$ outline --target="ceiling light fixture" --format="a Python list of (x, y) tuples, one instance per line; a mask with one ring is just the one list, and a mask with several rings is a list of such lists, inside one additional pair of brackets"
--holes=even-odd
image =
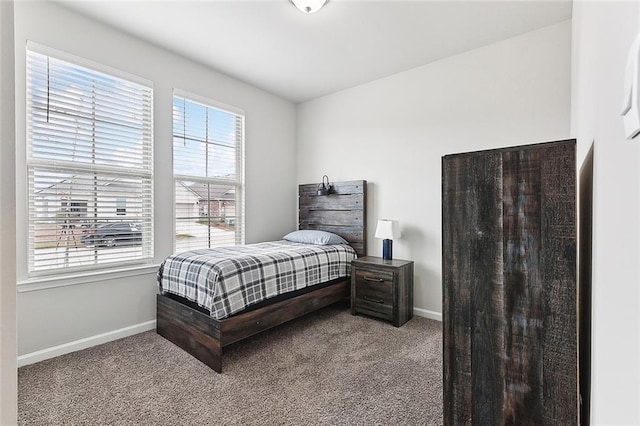
[(321, 9), (329, 0), (289, 0), (296, 8), (305, 13), (310, 14), (314, 13)]

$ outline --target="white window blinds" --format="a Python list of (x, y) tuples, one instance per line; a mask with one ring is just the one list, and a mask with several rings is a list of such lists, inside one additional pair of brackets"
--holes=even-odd
[(192, 249), (244, 244), (243, 172), (244, 115), (215, 107), (180, 96), (174, 96), (173, 135), (174, 158), (176, 232), (175, 239), (176, 252)]
[(28, 204), (29, 272), (38, 274), (148, 262), (153, 258), (152, 197), (152, 88), (27, 49), (27, 137)]

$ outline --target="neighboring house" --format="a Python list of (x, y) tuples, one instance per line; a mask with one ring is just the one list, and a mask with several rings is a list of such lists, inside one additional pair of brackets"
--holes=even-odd
[(91, 188), (86, 187), (86, 177), (78, 178), (74, 176), (37, 191), (34, 200), (36, 217), (35, 228), (36, 243), (44, 243), (51, 242), (51, 236), (56, 235), (56, 241), (60, 241), (64, 237), (70, 237), (81, 233), (82, 228), (95, 227), (101, 224), (111, 222), (131, 221), (137, 219), (143, 211), (139, 201), (133, 194), (137, 193), (135, 185), (117, 178), (99, 181)]
[(218, 185), (195, 182), (178, 181), (176, 188), (176, 217), (187, 218), (211, 217), (212, 219), (229, 224), (234, 224), (236, 211), (235, 204), (235, 187), (226, 185)]
[(199, 195), (183, 182), (179, 182), (176, 184), (175, 195), (175, 200), (176, 216), (185, 217), (190, 217), (194, 218), (199, 216)]

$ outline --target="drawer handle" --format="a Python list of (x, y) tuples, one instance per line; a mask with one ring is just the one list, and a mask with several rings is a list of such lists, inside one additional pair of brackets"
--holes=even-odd
[(384, 279), (380, 278), (374, 278), (364, 277), (365, 282), (366, 281), (373, 282), (384, 282)]
[(383, 304), (384, 302), (384, 300), (382, 299), (377, 299), (369, 297), (365, 295), (363, 298), (368, 301), (380, 304)]

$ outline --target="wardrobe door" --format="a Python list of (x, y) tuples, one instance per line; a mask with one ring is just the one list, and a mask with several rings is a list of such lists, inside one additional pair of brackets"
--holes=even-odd
[(443, 321), (444, 357), (444, 424), (492, 424), (576, 424), (578, 420), (577, 374), (575, 170), (575, 140), (447, 156), (443, 158)]

